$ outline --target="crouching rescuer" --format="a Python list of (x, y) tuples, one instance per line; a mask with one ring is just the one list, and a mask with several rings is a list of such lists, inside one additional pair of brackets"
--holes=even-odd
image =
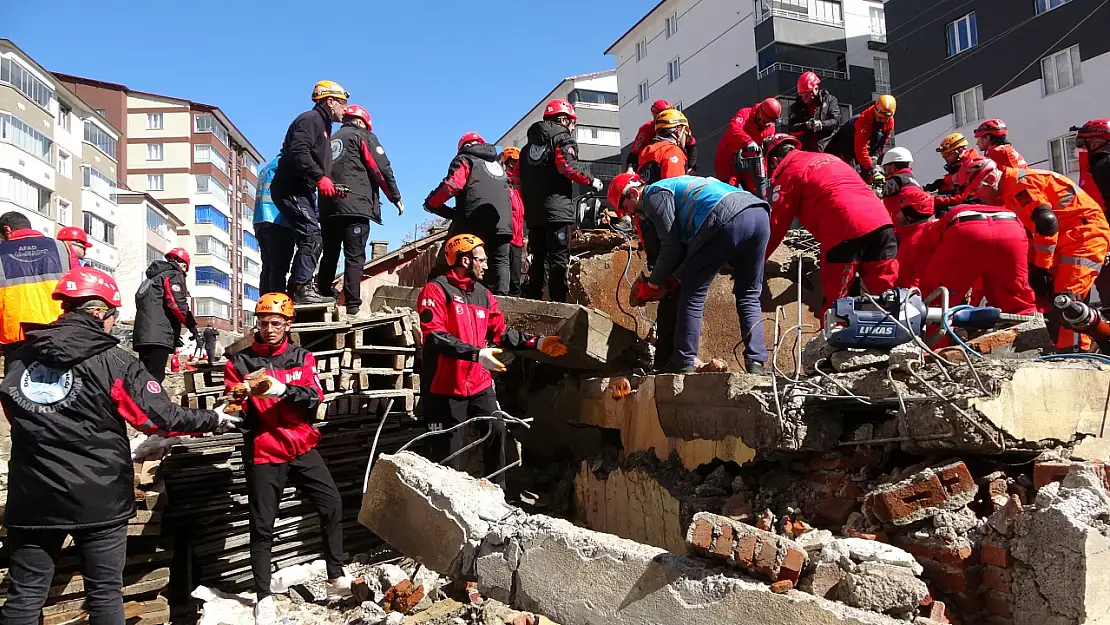
[(156, 379), (110, 335), (122, 300), (114, 278), (92, 267), (78, 267), (62, 275), (51, 296), (62, 304), (62, 315), (51, 324), (26, 324), (26, 340), (16, 352), (7, 354), (9, 370), (0, 387), (0, 401), (11, 424), (12, 445), (5, 522), (8, 533), (4, 540), (10, 554), (7, 601), (0, 609), (0, 621), (6, 625), (38, 625), (67, 536), (72, 536), (80, 557), (88, 621), (94, 625), (124, 624), (123, 575), (126, 559), (128, 519), (135, 515), (134, 476), (127, 424), (147, 434), (174, 435), (209, 432), (239, 423), (239, 417), (216, 410), (190, 410), (172, 402)]
[[(468, 234), (459, 234), (447, 241), (444, 249), (449, 271), (432, 280), (422, 288), (417, 301), (423, 339), (423, 370), (421, 378), (424, 407), (432, 431), (446, 429), (472, 418), (492, 415), (498, 408), (491, 372), (505, 372), (505, 365), (497, 358), (503, 349), (536, 350), (548, 356), (557, 357), (567, 354), (567, 346), (556, 336), (539, 337), (508, 329), (495, 297), (481, 282), (488, 262), (482, 239)], [(478, 433), (488, 427), (485, 423), (476, 422), (446, 435), (432, 436), (428, 453), (433, 461), (440, 461), (478, 439)], [(484, 450), (476, 448), (451, 460), (450, 466), (479, 477), (496, 471), (498, 459), (492, 446), (487, 445)]]
[(748, 373), (761, 373), (768, 358), (763, 332), (760, 303), (763, 282), (764, 256), (770, 233), (767, 203), (750, 193), (714, 179), (688, 176), (666, 179), (648, 186), (635, 174), (625, 173), (614, 178), (608, 193), (609, 202), (622, 214), (643, 214), (639, 221), (646, 246), (657, 244), (660, 250), (649, 277), (639, 279), (632, 289), (635, 303), (660, 300), (669, 290), (678, 290), (679, 296), (673, 352), (662, 372), (692, 373), (699, 346), (705, 300), (713, 280), (726, 264), (732, 265), (737, 311), (745, 345), (745, 365)]
[(256, 594), (255, 621), (256, 625), (270, 625), (276, 622), (276, 606), (270, 590), (274, 526), (280, 500), (287, 481), (291, 479), (316, 508), (323, 534), (321, 542), (328, 577), (326, 591), (329, 598), (341, 598), (349, 595), (351, 579), (344, 574), (341, 560), (343, 552), (341, 498), (329, 470), (316, 447), (321, 435), (310, 423), (323, 398), (313, 354), (290, 341), (289, 330), (294, 314), (294, 303), (285, 293), (267, 293), (261, 297), (255, 308), (256, 330), (252, 345), (232, 357), (225, 366), (225, 385), (227, 394), (233, 397), (247, 396), (244, 406), (244, 462), (249, 500), (250, 554)]

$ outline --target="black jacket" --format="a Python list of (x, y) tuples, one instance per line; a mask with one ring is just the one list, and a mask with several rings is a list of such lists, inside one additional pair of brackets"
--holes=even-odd
[(544, 120), (533, 124), (528, 131), (528, 144), (522, 149), (519, 167), (521, 184), (521, 194), (525, 209), (525, 217), (528, 228), (539, 227), (549, 224), (571, 224), (575, 222), (575, 212), (573, 200), (573, 183), (589, 185), (592, 179), (588, 172), (578, 161), (578, 145), (566, 127), (553, 121)]
[[(841, 125), (841, 113), (838, 100), (835, 96), (825, 89), (821, 89), (818, 94), (819, 104), (811, 114), (808, 105), (800, 99), (794, 100), (789, 110), (789, 119), (788, 123), (789, 131), (801, 140), (803, 150), (815, 152), (824, 152)], [(818, 121), (821, 125), (812, 131), (807, 128), (806, 123), (811, 119)]]
[(146, 272), (147, 278), (140, 285), (135, 295), (136, 309), (133, 337), (133, 346), (160, 346), (172, 349), (177, 345), (183, 325), (196, 335), (197, 328), (196, 321), (190, 308), (185, 273), (171, 262), (159, 260), (151, 263)]
[(27, 342), (16, 354), (0, 387), (0, 401), (11, 423), (12, 445), (5, 524), (16, 528), (73, 530), (104, 527), (124, 522), (134, 514), (133, 468), (126, 423), (146, 433), (203, 432), (214, 430), (219, 421), (215, 411), (186, 409), (174, 404), (140, 362), (118, 346), (115, 338), (102, 331), (102, 322), (83, 312), (70, 310), (53, 323), (26, 332)]
[(213, 346), (216, 344), (219, 334), (218, 330), (212, 327), (210, 327), (203, 330), (203, 341), (204, 345), (209, 346), (209, 345)]
[[(450, 163), (446, 177), (429, 195), (424, 204), (426, 210), (442, 217), (452, 220), (450, 231), (454, 233), (469, 233), (481, 237), (511, 237), (513, 233), (512, 216), (512, 202), (509, 179), (499, 160), (496, 146), (484, 143), (478, 143), (464, 147)], [(454, 209), (447, 207), (446, 202), (452, 197), (456, 200)]]
[(395, 205), (402, 200), (390, 162), (376, 136), (370, 131), (358, 127), (347, 121), (331, 138), (332, 171), (331, 178), (335, 184), (348, 186), (351, 191), (346, 197), (320, 197), (321, 218), (338, 217), (356, 217), (365, 218), (381, 224), (381, 203), (379, 191), (384, 189), (387, 198)]
[(331, 175), (332, 155), (330, 142), (331, 132), (331, 118), (328, 110), (322, 99), (314, 108), (299, 115), (288, 128), (281, 148), (279, 161), (270, 189), (284, 195), (303, 196), (312, 194), (316, 188), (316, 184), (322, 177)]

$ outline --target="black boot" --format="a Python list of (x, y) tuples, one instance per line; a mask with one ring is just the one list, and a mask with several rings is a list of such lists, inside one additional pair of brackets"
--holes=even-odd
[(772, 375), (772, 372), (770, 368), (765, 369), (765, 363), (746, 358), (745, 365), (747, 373), (753, 375)]
[(320, 294), (312, 283), (306, 283), (296, 287), (294, 298), (294, 305), (320, 304), (333, 303), (335, 298), (325, 296)]

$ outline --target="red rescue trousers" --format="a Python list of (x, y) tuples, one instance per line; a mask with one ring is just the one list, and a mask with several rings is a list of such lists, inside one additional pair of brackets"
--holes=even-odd
[(922, 222), (917, 224), (905, 226), (894, 226), (898, 239), (898, 277), (895, 283), (896, 288), (910, 288), (919, 286), (920, 280), (925, 268), (919, 259), (928, 257), (928, 251), (921, 250), (921, 243), (927, 222)]
[(822, 248), (821, 267), (821, 276), (823, 299), (821, 318), (823, 322), (825, 312), (840, 298), (848, 295), (857, 273), (868, 292), (876, 295), (893, 288), (898, 272), (899, 262), (896, 257), (898, 252), (898, 241), (892, 226), (888, 225), (879, 228), (865, 235), (839, 243), (827, 251)]

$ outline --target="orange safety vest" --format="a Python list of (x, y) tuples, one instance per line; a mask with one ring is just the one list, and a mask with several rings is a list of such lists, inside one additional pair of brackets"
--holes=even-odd
[(684, 150), (675, 143), (668, 140), (660, 140), (649, 144), (640, 153), (638, 163), (642, 177), (647, 173), (650, 178), (649, 182), (657, 182), (663, 179), (686, 175), (687, 165), (687, 157)]
[[(1103, 237), (1110, 235), (1110, 228), (1100, 205), (1070, 179), (1053, 171), (1009, 168), (1005, 170), (999, 187), (1004, 205), (1015, 213), (1033, 236), (1034, 252), (1034, 264), (1041, 268), (1051, 269), (1055, 263), (1058, 240), (1062, 246), (1082, 245), (1084, 239), (1091, 234), (1097, 234)], [(1032, 219), (1033, 210), (1043, 206), (1049, 208), (1055, 213), (1058, 224), (1058, 233), (1046, 236), (1038, 234)], [(1072, 233), (1062, 238), (1061, 233)]]
[(24, 339), (22, 323), (46, 324), (55, 321), (62, 313), (60, 302), (52, 298), (52, 294), (59, 280), (70, 267), (70, 253), (65, 244), (32, 230), (26, 229), (12, 233), (7, 241), (0, 243), (0, 344), (15, 343)]

